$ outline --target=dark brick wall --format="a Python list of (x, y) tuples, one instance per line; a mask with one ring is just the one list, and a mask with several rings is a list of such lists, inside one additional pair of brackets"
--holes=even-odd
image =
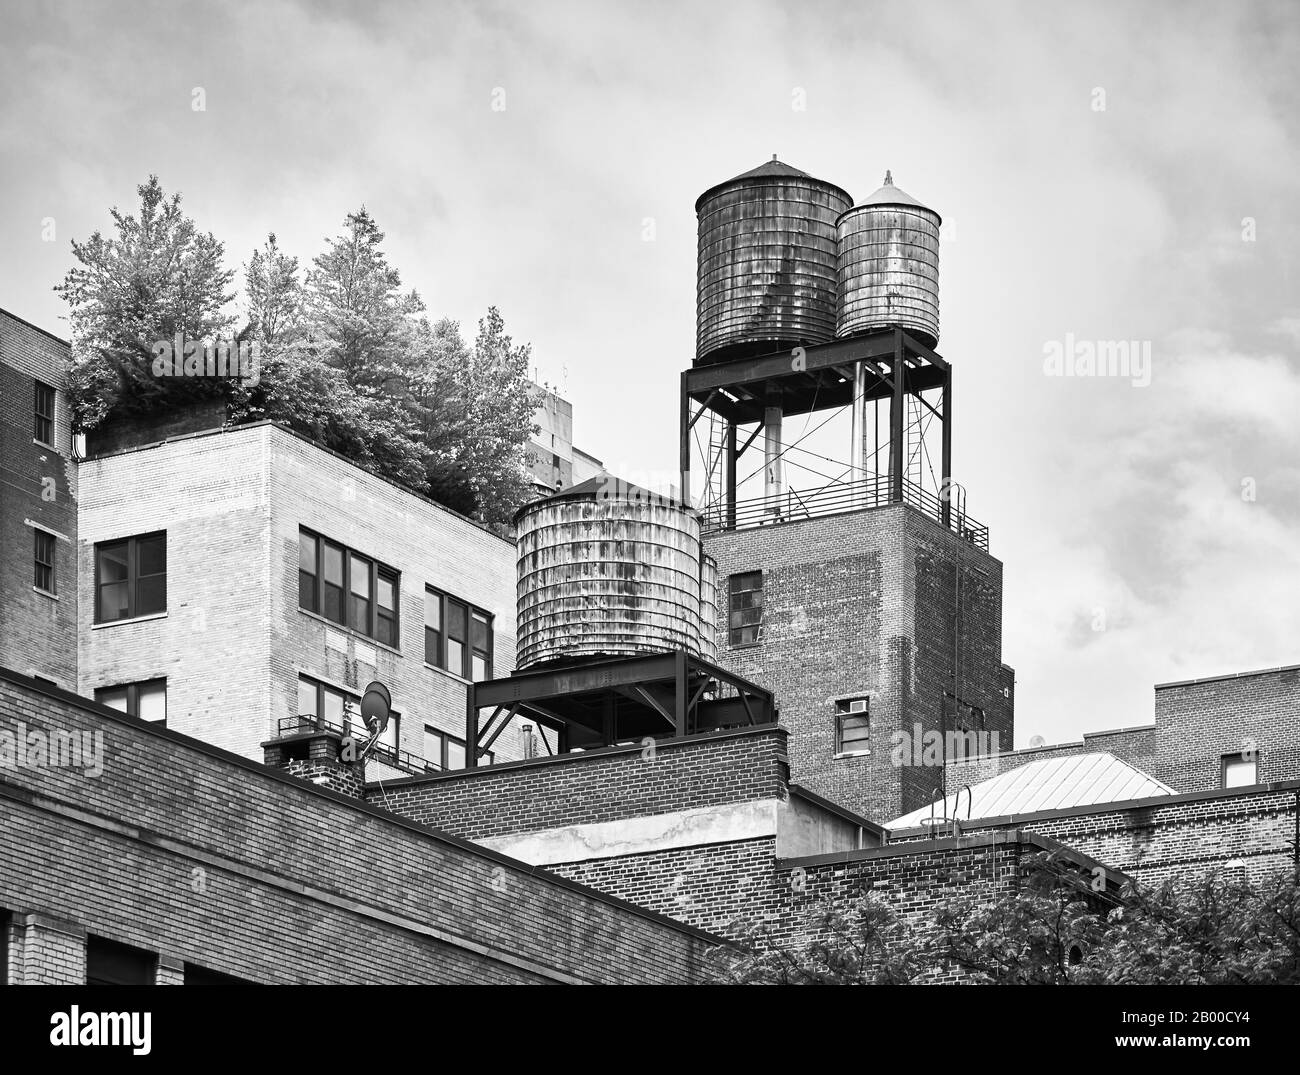
[(1221, 785), (1221, 756), (1252, 748), (1258, 751), (1258, 780), (1262, 783), (1300, 778), (1300, 665), (1257, 672), (1160, 685), (1155, 688), (1155, 707), (1158, 736), (1157, 776), (1180, 792), (1215, 789)]
[(366, 799), (395, 813), (472, 840), (568, 825), (605, 822), (727, 803), (787, 797), (786, 729), (769, 727), (657, 741), (652, 757), (642, 746), (612, 748), (439, 775), (368, 785)]
[[(0, 310), (0, 551), (0, 664), (55, 681), (63, 688), (77, 688), (77, 588), (76, 581), (77, 489), (69, 409), (63, 389), (69, 352), (68, 344)], [(35, 540), (33, 523), (55, 535), (55, 597), (34, 589)], [(37, 380), (56, 388), (53, 445), (42, 445), (34, 441), (35, 384)]]
[[(719, 561), (720, 664), (774, 691), (782, 723), (791, 730), (790, 751), (793, 778), (819, 794), (881, 823), (931, 800), (939, 787), (938, 765), (894, 765), (895, 733), (937, 731), (950, 719), (956, 649), (960, 697), (986, 711), (985, 732), (998, 732), (1000, 746), (1013, 742), (1012, 673), (1001, 662), (1001, 563), (909, 507), (897, 505), (855, 513), (711, 535), (705, 549)], [(727, 633), (727, 576), (760, 568), (764, 573), (764, 639), (757, 647), (731, 648)], [(835, 699), (861, 696), (870, 699), (872, 739), (870, 755), (834, 756)], [(954, 613), (960, 604), (960, 628), (954, 648)]]
[(383, 813), (175, 733), (157, 728), (0, 671), (0, 732), (37, 729), (103, 733), (103, 769), (98, 776), (76, 768), (0, 768), (0, 907), (69, 919), (88, 932), (260, 983), (472, 983), (577, 980), (595, 982), (685, 982), (694, 980), (709, 938), (541, 871)]
[(111, 419), (87, 435), (87, 457), (92, 458), (154, 443), (171, 438), (222, 428), (226, 421), (227, 409), (225, 401), (220, 399), (208, 399), (175, 404), (166, 410)]
[[(1194, 881), (1213, 873), (1237, 872), (1254, 882), (1295, 866), (1296, 809), (1300, 783), (1292, 782), (1246, 790), (1204, 792), (1000, 818), (990, 818), (962, 824), (967, 834), (1001, 828), (1038, 833), (1057, 840), (1145, 884), (1155, 884), (1170, 876)], [(891, 834), (891, 843), (922, 842), (929, 837), (914, 832)], [(1243, 864), (1229, 868), (1230, 861)]]

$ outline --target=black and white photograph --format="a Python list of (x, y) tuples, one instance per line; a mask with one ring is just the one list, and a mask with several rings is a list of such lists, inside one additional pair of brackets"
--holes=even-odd
[[(1291, 995), (1255, 987), (1300, 985), (1300, 7), (1292, 1), (785, 0), (0, 0), (0, 985), (53, 987), (0, 993), (0, 1033), (34, 1058), (93, 1065), (116, 1058), (336, 1061), (468, 1031), (480, 1048), (620, 1029), (623, 1056), (667, 1033), (666, 1004), (696, 1006), (692, 1034), (749, 1026), (802, 1039), (801, 994), (734, 986), (865, 985), (876, 1020), (960, 1059), (936, 1023), (1102, 1060), (1282, 1047)], [(824, 1034), (864, 1018), (850, 994), (820, 992)], [(473, 989), (534, 984), (608, 987), (574, 994)], [(193, 995), (136, 986), (285, 986)]]

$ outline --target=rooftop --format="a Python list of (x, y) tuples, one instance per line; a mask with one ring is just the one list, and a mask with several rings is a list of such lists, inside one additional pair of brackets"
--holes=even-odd
[(997, 775), (970, 787), (968, 801), (965, 787), (933, 804), (908, 813), (885, 824), (890, 831), (926, 825), (931, 817), (957, 817), (962, 820), (1029, 813), (1176, 794), (1173, 789), (1141, 770), (1107, 753), (1101, 752), (1038, 760)]

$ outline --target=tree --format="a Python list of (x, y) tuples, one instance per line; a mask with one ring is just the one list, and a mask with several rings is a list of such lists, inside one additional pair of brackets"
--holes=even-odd
[(167, 195), (154, 175), (136, 189), (140, 199), (139, 217), (111, 209), (115, 234), (106, 237), (97, 230), (85, 243), (72, 241), (75, 265), (55, 288), (69, 304), (72, 344), (67, 387), (77, 430), (89, 430), (101, 425), (110, 414), (138, 413), (196, 397), (226, 394), (229, 384), (206, 379), (154, 377), (152, 367), (154, 343), (206, 341), (227, 336), (233, 321), (226, 309), (234, 294), (227, 291), (234, 274), (223, 267), (224, 246), (210, 233), (200, 233), (195, 223), (182, 212), (180, 194)]
[(772, 920), (737, 923), (738, 941), (736, 947), (710, 950), (708, 978), (715, 984), (825, 984), (854, 985), (911, 983), (923, 969), (921, 953), (910, 944), (902, 924), (891, 908), (877, 898), (865, 897), (853, 905), (831, 900), (814, 904), (805, 915), (803, 934), (793, 945), (779, 936)]
[(1278, 875), (1257, 886), (1212, 875), (1194, 882), (1169, 879), (1154, 888), (1127, 885), (1117, 899), (1077, 882), (1055, 853), (1026, 860), (1018, 888), (991, 899), (974, 892), (945, 902), (904, 924), (884, 903), (868, 898), (854, 905), (818, 904), (807, 914), (804, 928), (792, 939), (769, 922), (736, 924), (737, 946), (710, 952), (711, 978), (715, 982), (785, 984), (869, 984), (935, 980), (958, 971), (966, 981), (1005, 984), (1300, 984), (1300, 891), (1294, 871)]

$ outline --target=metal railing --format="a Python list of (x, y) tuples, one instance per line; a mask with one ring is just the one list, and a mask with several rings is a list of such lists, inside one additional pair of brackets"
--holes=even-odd
[[(813, 490), (788, 490), (774, 496), (754, 498), (736, 502), (733, 514), (724, 503), (711, 505), (702, 511), (703, 532), (707, 534), (826, 516), (883, 506), (893, 502), (891, 482), (886, 474), (855, 482), (833, 483)], [(905, 480), (902, 484), (903, 501), (940, 524), (944, 522), (944, 502), (937, 494)], [(960, 511), (955, 501), (950, 503), (949, 529), (982, 550), (989, 551), (989, 529)]]
[[(279, 737), (314, 731), (328, 731), (344, 736), (351, 734), (363, 742), (370, 737), (363, 725), (340, 725), (312, 714), (301, 714), (279, 719), (277, 727)], [(391, 747), (382, 743), (376, 743), (367, 755), (365, 761), (373, 760), (414, 775), (423, 775), (430, 772), (443, 772), (442, 767), (408, 751)]]

